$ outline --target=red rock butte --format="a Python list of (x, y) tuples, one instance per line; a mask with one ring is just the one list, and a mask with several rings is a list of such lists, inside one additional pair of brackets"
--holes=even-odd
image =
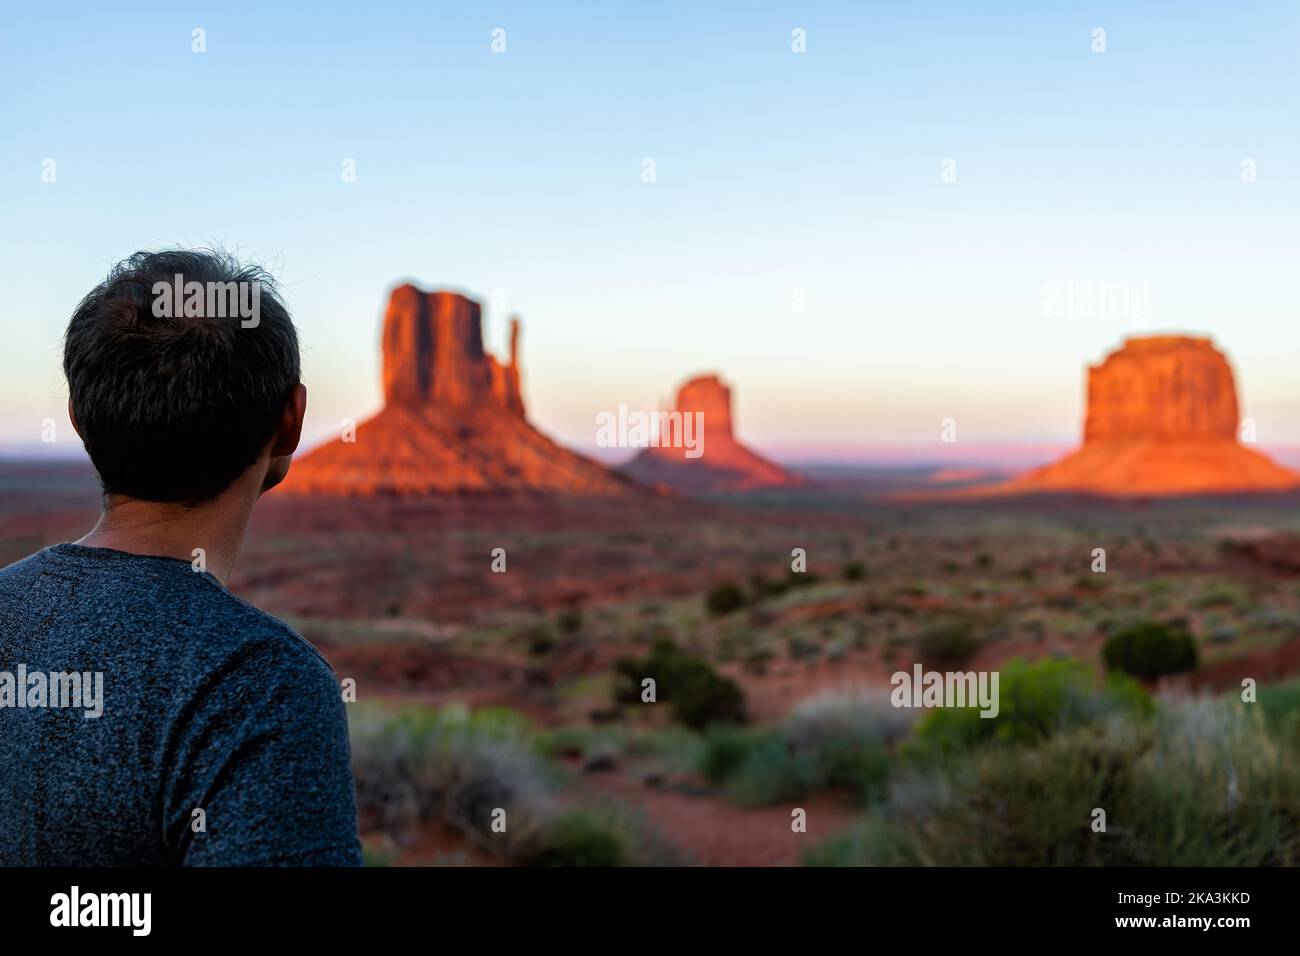
[(1167, 496), (1286, 490), (1300, 487), (1300, 476), (1238, 442), (1241, 422), (1233, 372), (1228, 360), (1207, 338), (1167, 335), (1126, 339), (1123, 346), (1089, 369), (1083, 446), (1061, 460), (981, 493), (1081, 492), (1115, 496)]
[(803, 486), (806, 480), (753, 452), (735, 438), (730, 388), (714, 373), (691, 378), (679, 389), (673, 411), (684, 415), (702, 412), (703, 433), (702, 456), (691, 458), (684, 447), (648, 447), (622, 468), (625, 473), (643, 483), (688, 494), (701, 494)]
[(595, 462), (558, 445), (527, 422), (521, 392), (518, 348), (520, 328), (518, 318), (511, 320), (509, 364), (503, 364), (483, 350), (480, 304), (454, 292), (425, 292), (408, 283), (392, 291), (382, 330), (384, 409), (356, 427), (355, 441), (334, 440), (295, 460), (283, 488), (293, 494), (402, 497), (441, 494), (534, 492), (585, 495), (616, 495), (631, 492), (631, 483)]

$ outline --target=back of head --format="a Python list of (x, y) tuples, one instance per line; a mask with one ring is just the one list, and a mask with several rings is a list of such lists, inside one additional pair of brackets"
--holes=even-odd
[(296, 330), (269, 274), (217, 250), (138, 252), (114, 267), (106, 279), (81, 301), (70, 320), (64, 343), (64, 366), (73, 418), (106, 493), (157, 502), (201, 503), (219, 495), (259, 458), (273, 437), (301, 372)]

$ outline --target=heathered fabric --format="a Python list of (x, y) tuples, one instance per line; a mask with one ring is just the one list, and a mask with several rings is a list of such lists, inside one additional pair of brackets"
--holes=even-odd
[[(103, 716), (86, 720), (84, 709), (0, 707), (0, 865), (359, 865), (360, 857), (346, 718), (338, 682), (326, 661), (293, 630), (238, 598), (207, 572), (196, 572), (184, 561), (62, 543), (0, 570), (0, 672), (103, 672)], [(206, 813), (206, 832), (193, 832), (196, 808)]]

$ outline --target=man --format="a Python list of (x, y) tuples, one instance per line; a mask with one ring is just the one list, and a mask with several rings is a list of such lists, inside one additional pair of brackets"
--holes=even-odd
[(295, 328), (268, 275), (218, 252), (138, 253), (121, 263), (76, 307), (63, 346), (71, 419), (99, 475), (105, 506), (96, 526), (78, 542), (51, 547), (0, 571), (0, 865), (358, 865), (360, 854), (344, 705), (337, 680), (323, 658), (293, 630), (232, 594), (226, 587), (258, 496), (282, 481), (299, 440), (306, 400)]

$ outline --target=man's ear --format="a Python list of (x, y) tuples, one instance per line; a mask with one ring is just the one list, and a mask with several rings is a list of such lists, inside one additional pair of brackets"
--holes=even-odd
[(72, 403), (70, 396), (67, 405), (67, 414), (74, 430), (80, 439), (82, 437), (80, 431), (76, 418)]
[(305, 415), (307, 392), (305, 385), (300, 383), (295, 385), (283, 411), (280, 423), (271, 443), (271, 454), (273, 458), (293, 455), (299, 444)]

